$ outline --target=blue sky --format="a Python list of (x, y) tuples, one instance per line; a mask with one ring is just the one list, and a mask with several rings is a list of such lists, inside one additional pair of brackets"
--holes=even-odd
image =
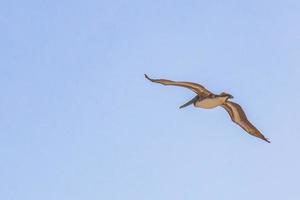
[[(280, 199), (296, 200), (300, 198), (299, 124), (300, 30), (300, 4), (299, 0), (207, 1), (76, 1), (64, 0), (40, 1), (36, 0), (20, 1), (12, 0), (0, 2), (0, 52), (1, 56), (0, 63), (0, 199), (13, 200), (63, 200), (67, 199), (156, 200), (204, 199), (208, 200), (257, 199)], [(216, 94), (225, 91), (235, 96), (234, 101), (242, 105), (250, 120), (271, 140), (271, 144), (249, 136), (239, 127), (232, 123), (224, 109), (204, 110), (191, 107), (179, 110), (179, 106), (195, 95), (183, 88), (165, 87), (144, 80), (144, 72), (154, 78), (164, 78), (201, 83)]]

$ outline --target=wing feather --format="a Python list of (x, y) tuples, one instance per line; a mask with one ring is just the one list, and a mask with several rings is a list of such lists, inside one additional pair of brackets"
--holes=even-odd
[(173, 81), (165, 79), (153, 79), (149, 78), (145, 73), (145, 78), (146, 78), (152, 82), (159, 83), (165, 85), (169, 85), (182, 87), (190, 89), (200, 96), (201, 97), (207, 97), (213, 95), (211, 92), (201, 85), (196, 83), (189, 82)]
[(233, 122), (234, 122), (240, 126), (242, 128), (248, 133), (251, 135), (252, 135), (266, 141), (266, 142), (270, 143), (270, 141), (253, 125), (249, 122), (247, 118), (245, 113), (239, 104), (229, 101), (226, 102), (226, 103), (221, 106), (227, 111), (231, 118)]

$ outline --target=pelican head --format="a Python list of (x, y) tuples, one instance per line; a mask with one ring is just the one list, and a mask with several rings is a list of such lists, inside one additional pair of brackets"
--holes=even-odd
[(232, 95), (225, 92), (223, 92), (218, 96), (223, 97), (228, 97), (228, 99), (234, 98)]

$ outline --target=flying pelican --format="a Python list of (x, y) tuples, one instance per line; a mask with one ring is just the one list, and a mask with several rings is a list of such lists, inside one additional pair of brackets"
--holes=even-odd
[(192, 104), (196, 107), (204, 108), (206, 109), (210, 109), (214, 108), (218, 106), (222, 106), (226, 110), (230, 116), (232, 121), (237, 124), (246, 131), (246, 132), (267, 142), (270, 143), (270, 141), (253, 125), (249, 122), (243, 110), (239, 104), (238, 104), (228, 100), (234, 97), (227, 93), (223, 92), (219, 95), (214, 94), (201, 85), (196, 83), (188, 82), (180, 82), (163, 79), (150, 79), (145, 73), (145, 78), (152, 82), (159, 83), (165, 85), (170, 85), (188, 88), (195, 92), (197, 95), (192, 99), (186, 103), (179, 107), (183, 108)]

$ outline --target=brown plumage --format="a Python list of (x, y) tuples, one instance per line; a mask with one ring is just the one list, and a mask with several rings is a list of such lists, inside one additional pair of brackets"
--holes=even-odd
[(247, 132), (252, 135), (266, 141), (266, 142), (270, 143), (270, 141), (253, 125), (248, 120), (246, 115), (240, 105), (236, 103), (230, 101), (226, 101), (223, 105), (221, 105), (228, 113), (230, 116), (232, 121), (237, 124)]
[(201, 85), (196, 83), (188, 82), (182, 82), (174, 81), (163, 79), (150, 79), (145, 73), (145, 77), (152, 82), (159, 83), (165, 85), (169, 85), (182, 87), (190, 89), (198, 95), (191, 100), (180, 107), (181, 108), (185, 107), (193, 103), (195, 107), (198, 107), (208, 109), (214, 108), (218, 106), (222, 106), (228, 113), (233, 121), (246, 131), (248, 133), (253, 136), (257, 137), (269, 143), (271, 142), (254, 126), (249, 122), (243, 110), (239, 104), (233, 102), (228, 100), (229, 99), (234, 97), (229, 94), (224, 92), (219, 95), (214, 94)]
[(145, 73), (145, 78), (146, 78), (152, 82), (159, 83), (165, 85), (170, 85), (184, 87), (193, 90), (199, 96), (203, 97), (207, 97), (212, 95), (214, 94), (201, 85), (196, 83), (188, 82), (182, 82), (174, 81), (163, 79), (153, 79), (149, 78)]

